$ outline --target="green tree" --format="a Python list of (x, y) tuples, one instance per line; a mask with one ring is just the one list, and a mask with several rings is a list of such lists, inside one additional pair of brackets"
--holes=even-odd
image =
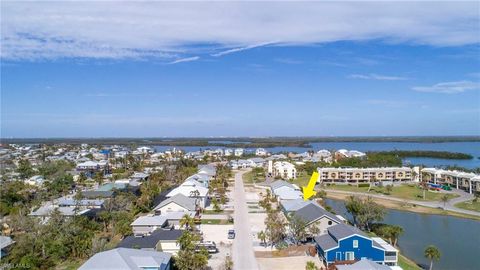
[(265, 231), (267, 238), (271, 243), (272, 247), (277, 243), (284, 239), (286, 231), (286, 224), (278, 211), (269, 211), (265, 220), (266, 229)]
[(318, 268), (313, 261), (308, 261), (306, 264), (305, 270), (318, 270)]
[(179, 222), (180, 227), (184, 227), (188, 230), (192, 231), (195, 227), (194, 217), (193, 219), (189, 214), (185, 214)]
[(370, 231), (372, 223), (375, 221), (382, 221), (386, 213), (386, 211), (384, 207), (374, 202), (371, 197), (367, 197), (367, 199), (363, 200), (355, 196), (350, 196), (346, 203), (346, 208), (348, 212), (352, 215), (353, 219), (355, 225), (362, 227)]
[(266, 242), (267, 237), (265, 232), (263, 230), (257, 233), (257, 237), (265, 247), (267, 245)]
[(195, 251), (195, 247), (200, 240), (199, 236), (189, 231), (184, 231), (177, 241), (180, 247), (180, 250), (174, 258), (174, 264), (177, 269), (182, 270), (190, 270), (205, 269), (208, 263), (208, 252), (203, 248), (198, 252)]
[(428, 259), (430, 260), (430, 265), (429, 269), (432, 270), (433, 268), (433, 261), (437, 261), (440, 259), (441, 255), (441, 254), (437, 247), (436, 247), (432, 245), (428, 245), (424, 251), (424, 256)]
[(21, 178), (28, 178), (34, 175), (34, 171), (31, 164), (29, 160), (25, 159), (23, 159), (18, 162), (17, 171), (20, 175)]
[(354, 225), (358, 227), (358, 223), (357, 218), (360, 214), (362, 210), (363, 206), (362, 202), (358, 197), (354, 196), (349, 196), (345, 204), (345, 206), (347, 210), (352, 216)]
[(384, 207), (374, 202), (372, 198), (368, 196), (365, 200), (361, 201), (362, 205), (360, 213), (358, 216), (358, 221), (361, 226), (369, 231), (371, 230), (371, 226), (373, 222), (377, 221), (378, 222), (382, 221), (386, 213), (386, 211)]
[(221, 209), (219, 205), (218, 200), (214, 197), (213, 196), (212, 202), (213, 206), (213, 210), (216, 212), (221, 212)]
[(305, 239), (307, 233), (306, 228), (306, 224), (305, 220), (298, 216), (293, 213), (290, 213), (287, 217), (289, 224), (288, 228), (290, 234), (294, 240), (297, 245), (302, 241)]

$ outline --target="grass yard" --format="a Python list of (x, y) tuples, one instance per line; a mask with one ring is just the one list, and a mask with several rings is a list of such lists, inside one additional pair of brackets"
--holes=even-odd
[(400, 254), (398, 260), (398, 265), (404, 270), (421, 270), (421, 268), (412, 261), (409, 259)]
[(468, 201), (455, 204), (456, 207), (461, 208), (467, 210), (475, 211), (480, 212), (480, 200), (478, 200), (475, 202), (472, 200)]
[(221, 211), (209, 210), (203, 210), (203, 214), (217, 214), (222, 213), (225, 211), (221, 209), (219, 210)]
[(297, 178), (292, 180), (291, 183), (295, 184), (300, 187), (305, 186), (307, 185), (310, 179), (311, 175), (307, 174), (307, 173), (302, 171), (297, 174)]
[(84, 262), (85, 261), (80, 260), (75, 260), (73, 261), (65, 261), (62, 263), (56, 266), (55, 269), (60, 270), (75, 270), (79, 268)]
[[(385, 187), (372, 187), (369, 193), (376, 194), (382, 194), (387, 195), (398, 198), (410, 200), (423, 200), (423, 190), (415, 185), (404, 184), (402, 185), (393, 187), (393, 188), (389, 195)], [(330, 185), (325, 189), (330, 189), (346, 191), (368, 193), (368, 187), (358, 187), (354, 185)], [(446, 193), (431, 191), (426, 191), (425, 195), (425, 201), (440, 201), (442, 196)], [(449, 193), (448, 195), (450, 199), (457, 197), (459, 195)]]
[(254, 170), (248, 172), (243, 174), (243, 179), (244, 183), (251, 184), (252, 184), (265, 181), (265, 177), (264, 173), (259, 173)]

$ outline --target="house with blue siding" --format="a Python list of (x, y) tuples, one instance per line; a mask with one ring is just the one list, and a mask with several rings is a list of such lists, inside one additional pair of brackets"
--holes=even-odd
[(326, 234), (320, 235), (315, 238), (320, 259), (324, 261), (327, 266), (339, 261), (349, 261), (354, 262), (363, 259), (368, 259), (374, 262), (391, 266), (397, 265), (398, 256), (398, 251), (380, 238), (371, 238), (367, 236), (360, 230), (352, 226), (341, 223), (328, 228)]

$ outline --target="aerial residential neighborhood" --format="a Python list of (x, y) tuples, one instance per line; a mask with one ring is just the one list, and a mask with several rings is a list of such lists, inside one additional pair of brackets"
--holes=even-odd
[[(225, 152), (205, 150), (185, 152), (180, 149), (161, 151), (148, 147), (130, 147), (126, 145), (61, 144), (2, 144), (2, 184), (4, 188), (2, 210), (2, 257), (13, 262), (28, 255), (20, 250), (32, 233), (27, 226), (70, 226), (80, 222), (87, 233), (82, 241), (94, 241), (92, 246), (81, 254), (66, 253), (72, 265), (77, 265), (81, 269), (103, 269), (115, 257), (114, 269), (132, 269), (136, 267), (152, 269), (233, 268), (281, 269), (285, 263), (299, 270), (309, 263), (320, 269), (349, 269), (358, 265), (370, 265), (370, 269), (410, 269), (415, 265), (396, 245), (404, 230), (395, 224), (384, 224), (385, 209), (380, 203), (387, 199), (393, 202), (409, 196), (420, 207), (433, 207), (431, 211), (479, 219), (480, 213), (459, 206), (478, 195), (479, 174), (417, 166), (398, 166), (376, 167), (374, 159), (382, 153), (367, 153), (351, 150), (356, 156), (339, 156), (336, 151), (323, 149), (315, 152), (293, 153), (272, 153), (262, 149), (247, 149), (240, 155), (225, 156)], [(344, 198), (346, 213), (336, 212), (329, 203), (329, 199), (343, 194), (348, 196)], [(29, 196), (17, 198), (12, 196), (10, 186), (15, 186)], [(311, 180), (317, 195), (306, 199), (305, 190)], [(354, 161), (362, 163), (373, 162), (371, 167), (341, 167)], [(327, 158), (312, 162), (311, 158), (319, 155)], [(29, 220), (18, 223), (22, 217)], [(363, 214), (362, 206), (369, 211)], [(272, 256), (276, 251), (283, 255)], [(118, 157), (117, 152), (126, 153)]]
[(182, 1), (22, 1), (0, 0), (0, 270), (428, 270), (480, 270), (480, 1), (280, 1), (276, 0)]

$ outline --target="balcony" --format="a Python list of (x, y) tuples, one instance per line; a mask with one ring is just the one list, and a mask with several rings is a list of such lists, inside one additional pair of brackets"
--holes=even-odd
[(397, 256), (385, 256), (385, 261), (397, 261)]

